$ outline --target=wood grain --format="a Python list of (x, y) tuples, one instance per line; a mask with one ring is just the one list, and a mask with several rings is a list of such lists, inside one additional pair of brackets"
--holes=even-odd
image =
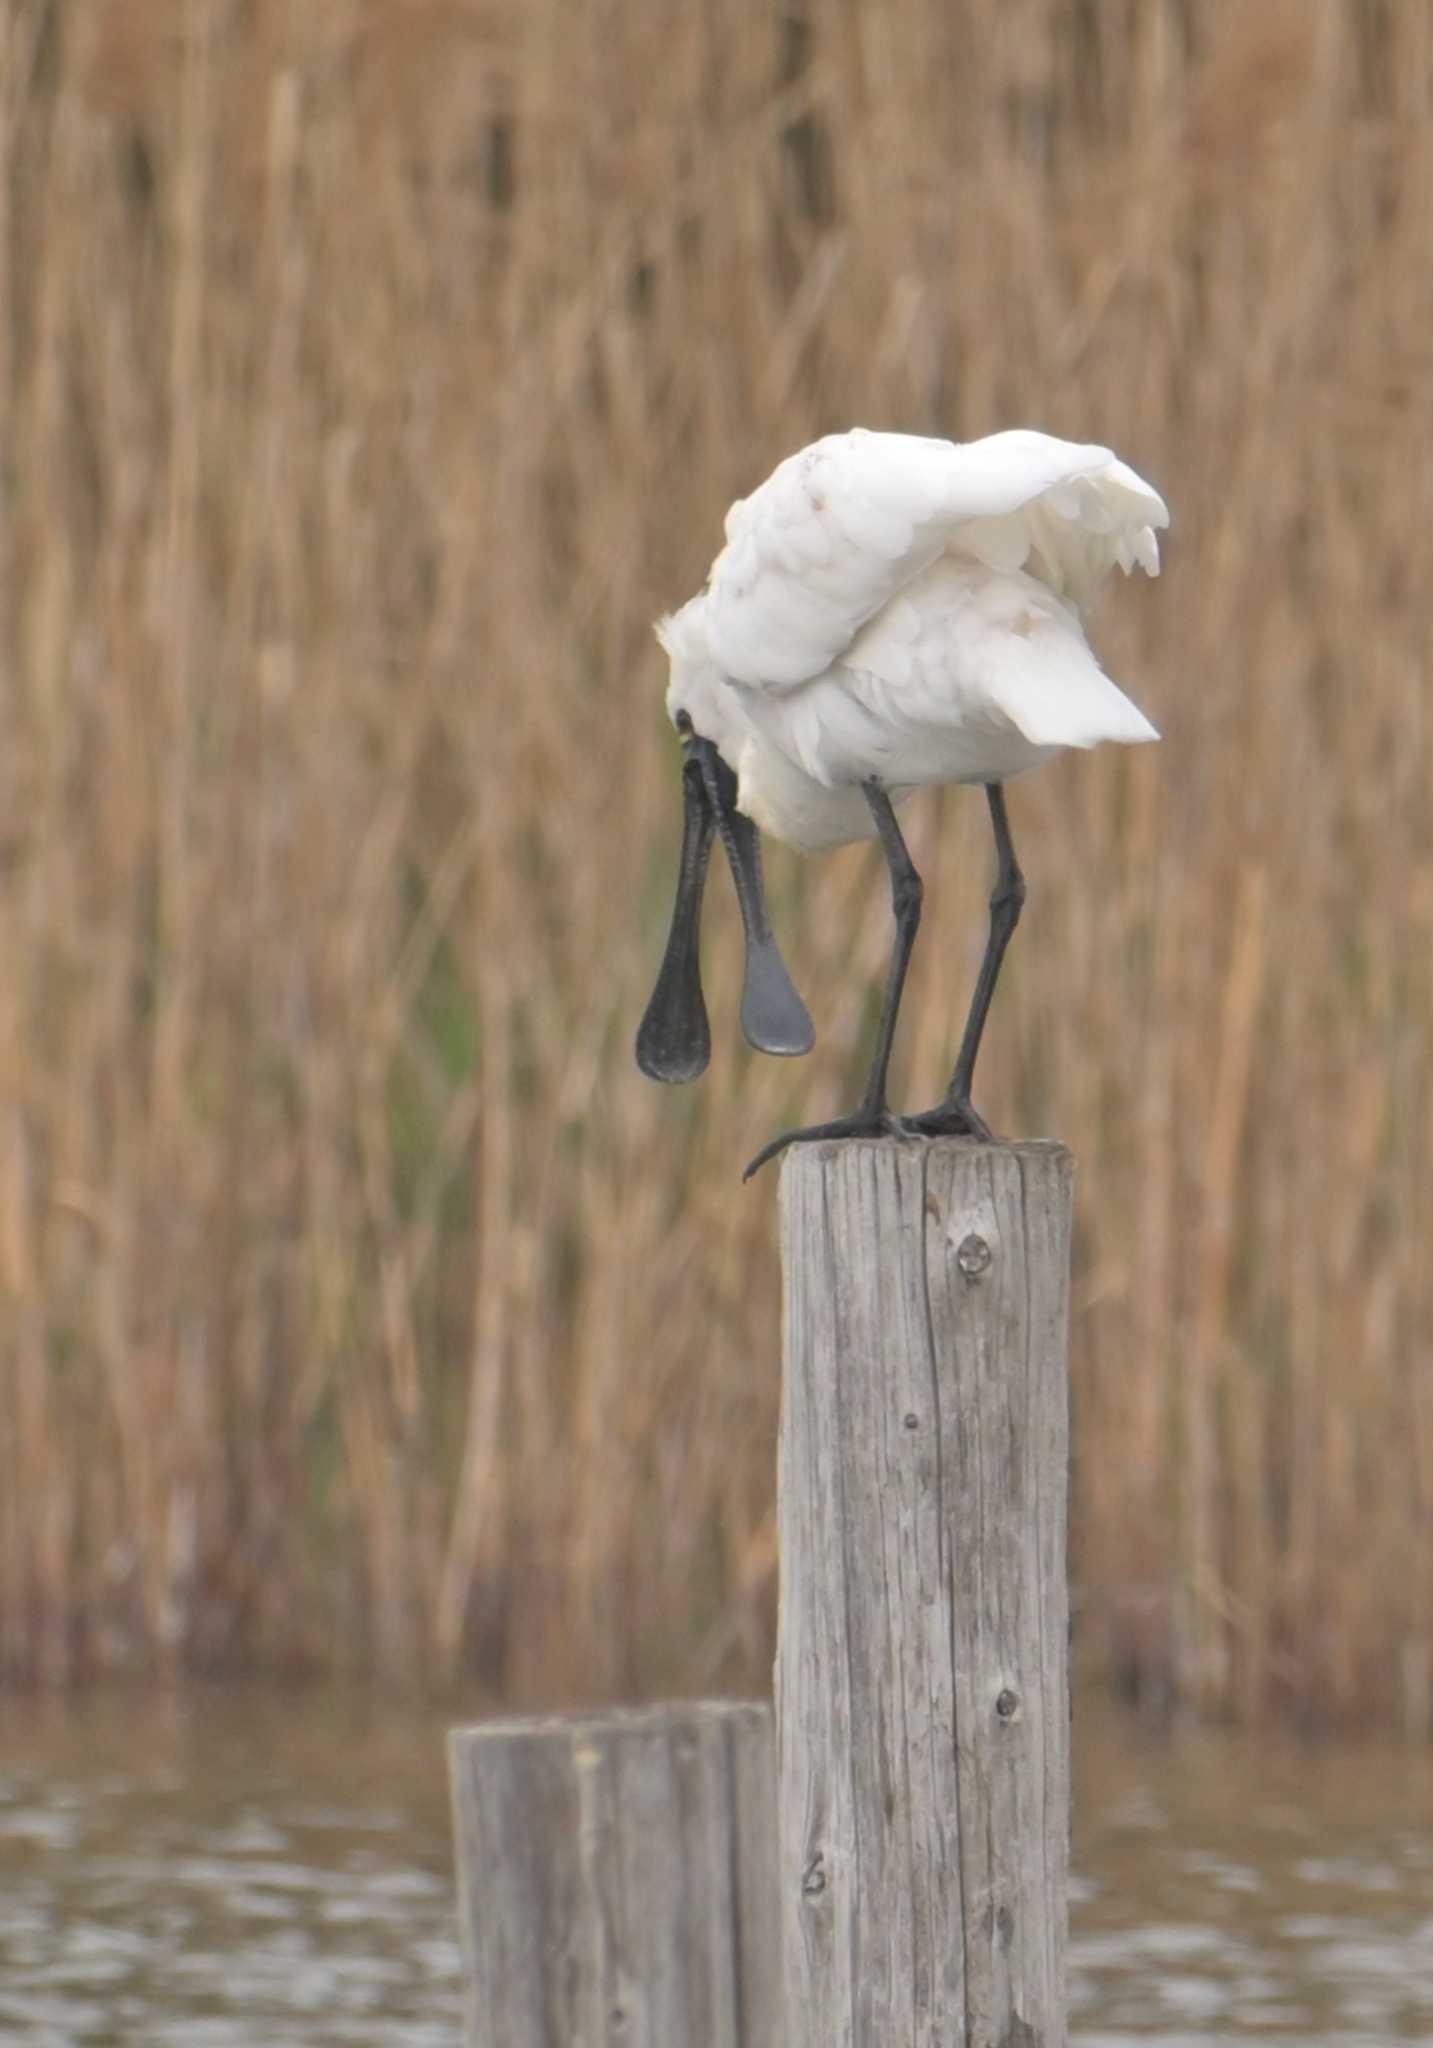
[(583, 1717), (499, 1721), (451, 1732), (449, 1743), (462, 1928), (468, 1969), (468, 2048), (778, 2048), (779, 1950), (774, 1877), (774, 1796), (771, 1710), (765, 1703), (701, 1702)]
[(877, 1140), (807, 1145), (788, 1154), (782, 1173), (785, 1374), (778, 1483), (782, 1576), (777, 1675), (780, 1888), (789, 2048), (1061, 2048), (1063, 2041), (1069, 1809), (1066, 1517), (1068, 1449), (1068, 1287), (1073, 1162), (1059, 1146)]

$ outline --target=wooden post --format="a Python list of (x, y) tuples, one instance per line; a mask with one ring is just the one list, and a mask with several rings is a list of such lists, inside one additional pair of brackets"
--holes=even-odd
[(771, 1710), (765, 1703), (701, 1702), (583, 1717), (506, 1720), (453, 1731), (449, 1738), (461, 1919), (468, 1966), (468, 2048), (779, 2048), (779, 1943), (775, 1885), (774, 1779)]
[(1069, 1806), (1066, 1538), (1068, 1281), (1073, 1162), (1060, 1146), (876, 1140), (807, 1145), (789, 1153), (781, 1176), (786, 1358), (778, 1476), (782, 1596), (777, 1655), (779, 1862), (785, 1981), (785, 2048), (1063, 2048)]

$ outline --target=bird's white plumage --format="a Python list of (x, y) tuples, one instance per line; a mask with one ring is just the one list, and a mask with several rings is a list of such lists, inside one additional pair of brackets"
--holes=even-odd
[(1100, 669), (1085, 640), (1081, 614), (1111, 569), (1158, 571), (1156, 530), (1169, 522), (1162, 498), (1107, 450), (1018, 429), (968, 444), (863, 430), (829, 436), (791, 457), (726, 516), (726, 543), (701, 594), (657, 627), (672, 664), (668, 710), (685, 711), (739, 774), (741, 808), (772, 834), (809, 849), (871, 835), (872, 821), (859, 784), (873, 777), (898, 797), (927, 782), (1008, 780), (1062, 747), (1156, 738), (1154, 728)]

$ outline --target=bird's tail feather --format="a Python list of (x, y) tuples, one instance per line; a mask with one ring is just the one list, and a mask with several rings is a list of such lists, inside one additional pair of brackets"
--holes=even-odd
[(1027, 640), (1009, 639), (1002, 646), (997, 675), (991, 679), (991, 694), (1012, 723), (1033, 745), (1090, 748), (1102, 742), (1142, 743), (1159, 739), (1158, 731), (1121, 689), (1106, 676), (1085, 644), (1065, 631), (1034, 632)]

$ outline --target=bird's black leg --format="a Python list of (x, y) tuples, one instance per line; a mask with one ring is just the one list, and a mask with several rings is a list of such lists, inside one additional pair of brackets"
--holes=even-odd
[(885, 1117), (889, 1066), (899, 1009), (912, 952), (921, 917), (924, 885), (912, 861), (887, 793), (872, 781), (863, 786), (885, 852), (890, 874), (895, 935), (877, 1043), (860, 1112), (873, 1117)]
[(988, 940), (949, 1089), (943, 1101), (932, 1110), (904, 1120), (906, 1128), (927, 1135), (963, 1135), (989, 1140), (992, 1133), (970, 1104), (974, 1068), (999, 971), (1025, 899), (1025, 883), (1015, 855), (1008, 822), (1002, 784), (989, 783), (986, 788), (997, 853), (998, 866), (996, 884), (990, 900), (990, 924)]
[(888, 864), (896, 929), (877, 1043), (861, 1105), (852, 1115), (823, 1124), (787, 1132), (766, 1145), (747, 1166), (743, 1178), (748, 1179), (766, 1162), (794, 1142), (892, 1133), (902, 1128), (886, 1107), (888, 1071), (900, 1003), (921, 914), (923, 882), (911, 859), (887, 793), (872, 780), (862, 785)]

